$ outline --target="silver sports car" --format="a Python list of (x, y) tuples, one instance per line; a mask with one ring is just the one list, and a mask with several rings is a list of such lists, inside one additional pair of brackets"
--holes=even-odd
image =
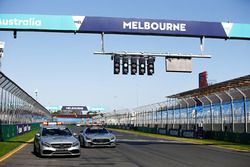
[(80, 156), (80, 144), (76, 137), (75, 137), (67, 127), (63, 126), (58, 126), (52, 125), (54, 126), (45, 126), (41, 127), (40, 131), (36, 135), (34, 141), (34, 153), (35, 153), (40, 156), (65, 156), (69, 155), (76, 156)]
[(81, 131), (79, 135), (79, 139), (81, 146), (88, 147), (99, 147), (115, 147), (116, 145), (116, 138), (114, 134), (110, 133), (107, 129), (100, 127), (88, 127)]

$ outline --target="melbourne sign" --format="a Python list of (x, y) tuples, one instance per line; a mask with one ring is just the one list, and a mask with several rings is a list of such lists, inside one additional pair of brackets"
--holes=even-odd
[(44, 15), (38, 15), (16, 14), (0, 14), (0, 30), (11, 31), (23, 31), (21, 30), (30, 31), (44, 31), (63, 32), (86, 33), (95, 33), (118, 34), (145, 35), (179, 36), (185, 37), (197, 37), (218, 38), (227, 39), (231, 38), (238, 39), (250, 39), (250, 24), (245, 24), (225, 22), (209, 22), (189, 21), (175, 20), (153, 19), (125, 18), (104, 17), (84, 16), (72, 16)]

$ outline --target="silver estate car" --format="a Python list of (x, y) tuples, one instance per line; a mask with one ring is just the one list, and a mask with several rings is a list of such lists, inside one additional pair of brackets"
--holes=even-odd
[(40, 129), (39, 133), (37, 133), (34, 139), (34, 153), (35, 153), (40, 156), (66, 156), (70, 155), (75, 156), (80, 156), (80, 144), (77, 138), (71, 132), (67, 127), (54, 125), (53, 126), (47, 125), (49, 126), (44, 126)]
[(116, 136), (108, 131), (108, 130), (102, 127), (87, 127), (82, 131), (80, 132), (79, 137), (80, 145), (86, 147), (115, 147), (116, 145)]

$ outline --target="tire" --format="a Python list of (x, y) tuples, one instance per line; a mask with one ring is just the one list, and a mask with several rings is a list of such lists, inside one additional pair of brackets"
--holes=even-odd
[(34, 142), (33, 149), (33, 153), (36, 154), (37, 154), (37, 149), (35, 144)]
[(83, 144), (85, 148), (88, 148), (89, 147), (87, 143), (87, 141), (86, 143), (84, 139)]
[(41, 152), (40, 145), (39, 145), (37, 153), (38, 157), (42, 158), (40, 157), (42, 157)]
[(83, 141), (82, 137), (79, 136), (80, 147), (82, 148), (83, 146)]

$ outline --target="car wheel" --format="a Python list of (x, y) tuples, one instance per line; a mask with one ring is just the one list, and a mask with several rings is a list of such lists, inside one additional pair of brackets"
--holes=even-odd
[(80, 147), (83, 147), (83, 141), (82, 137), (79, 137), (80, 145)]
[(88, 147), (88, 143), (84, 140), (84, 147), (87, 148)]
[(41, 153), (40, 144), (39, 146), (37, 152), (38, 157), (42, 157)]
[(37, 154), (37, 149), (35, 143), (34, 144), (33, 149), (33, 153), (36, 154)]

